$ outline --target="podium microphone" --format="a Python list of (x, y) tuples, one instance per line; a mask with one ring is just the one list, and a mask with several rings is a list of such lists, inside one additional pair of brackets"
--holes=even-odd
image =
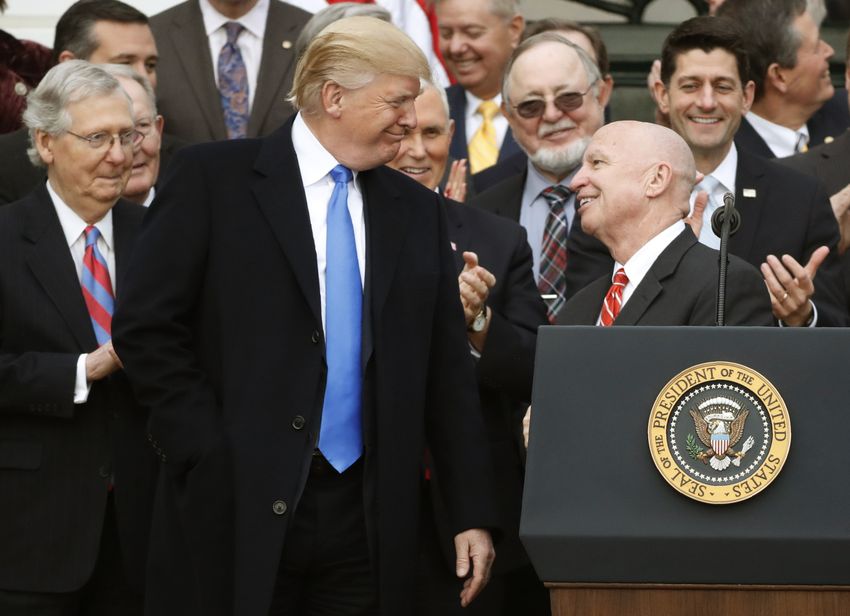
[(731, 192), (726, 192), (723, 197), (724, 205), (717, 209), (712, 216), (711, 223), (713, 232), (720, 237), (718, 283), (716, 309), (716, 326), (725, 326), (725, 314), (726, 286), (728, 259), (728, 239), (739, 229), (741, 220), (739, 212), (735, 209), (734, 196)]

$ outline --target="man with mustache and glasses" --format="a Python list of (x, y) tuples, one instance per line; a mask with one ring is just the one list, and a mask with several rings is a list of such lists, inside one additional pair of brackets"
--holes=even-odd
[[(574, 196), (568, 187), (592, 136), (604, 124), (604, 108), (611, 90), (603, 88), (599, 68), (584, 50), (556, 33), (546, 32), (526, 39), (515, 51), (508, 63), (503, 83), (502, 108), (517, 142), (529, 158), (524, 172), (499, 183), (477, 196), (471, 204), (518, 221), (526, 229), (532, 250), (535, 281), (547, 304), (550, 320), (554, 320), (565, 300), (589, 282), (606, 273), (610, 263), (606, 248), (582, 232), (576, 213)], [(589, 247), (587, 257), (580, 260), (581, 268), (570, 267), (572, 248), (576, 235), (583, 235), (583, 244)]]

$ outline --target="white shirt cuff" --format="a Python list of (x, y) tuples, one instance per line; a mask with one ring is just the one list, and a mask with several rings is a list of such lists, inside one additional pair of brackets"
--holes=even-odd
[(77, 361), (74, 396), (74, 403), (79, 404), (86, 403), (90, 389), (90, 385), (87, 381), (86, 376), (86, 364), (87, 354), (81, 354)]

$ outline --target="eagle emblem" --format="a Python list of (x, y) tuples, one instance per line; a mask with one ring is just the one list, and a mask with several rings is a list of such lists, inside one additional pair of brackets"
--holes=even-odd
[(726, 397), (715, 397), (704, 401), (695, 409), (690, 410), (698, 437), (708, 449), (704, 450), (697, 445), (692, 435), (688, 436), (688, 450), (692, 457), (710, 465), (715, 470), (725, 470), (731, 464), (740, 467), (741, 461), (754, 443), (753, 435), (748, 437), (739, 451), (733, 449), (742, 436), (749, 411), (742, 408), (738, 402)]

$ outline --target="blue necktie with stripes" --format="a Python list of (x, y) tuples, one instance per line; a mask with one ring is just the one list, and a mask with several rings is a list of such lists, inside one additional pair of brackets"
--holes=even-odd
[(86, 239), (81, 280), (83, 294), (91, 319), (98, 345), (103, 345), (111, 339), (111, 321), (114, 308), (114, 298), (112, 286), (105, 258), (97, 247), (97, 239), (101, 236), (99, 231), (96, 227), (89, 225), (85, 230)]
[(361, 406), (362, 377), (361, 372), (361, 325), (363, 296), (353, 227), (347, 204), (349, 183), (353, 177), (351, 170), (338, 164), (330, 173), (335, 185), (328, 207), (327, 222), (325, 323), (326, 353), (328, 369), (319, 440), (319, 449), (332, 466), (341, 473), (360, 457), (363, 451)]

